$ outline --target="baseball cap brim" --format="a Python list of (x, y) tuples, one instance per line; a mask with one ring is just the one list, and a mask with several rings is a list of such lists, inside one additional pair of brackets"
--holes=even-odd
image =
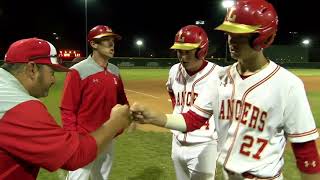
[(95, 39), (99, 39), (105, 37), (111, 36), (118, 40), (121, 40), (123, 38), (119, 35), (114, 33), (102, 33), (104, 34), (100, 34), (92, 38)]
[(200, 43), (181, 43), (175, 42), (173, 46), (170, 47), (170, 49), (174, 49), (185, 50), (192, 50), (198, 48), (200, 45)]
[(70, 69), (59, 64), (46, 64), (49, 66), (55, 71), (58, 72), (66, 72), (70, 71)]
[(227, 32), (236, 34), (247, 33), (254, 33), (258, 32), (259, 26), (254, 26), (242, 24), (230, 22), (228, 21), (224, 21), (221, 25), (215, 28), (215, 30), (218, 30)]
[(59, 72), (66, 72), (70, 71), (70, 69), (62, 65), (62, 60), (59, 58), (55, 56), (57, 55), (49, 56), (50, 57), (43, 57), (33, 60), (34, 63), (38, 64), (47, 65), (51, 67), (54, 71)]

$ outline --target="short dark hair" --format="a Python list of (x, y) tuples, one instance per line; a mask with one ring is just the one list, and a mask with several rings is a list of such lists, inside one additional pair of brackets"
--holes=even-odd
[(5, 63), (0, 67), (2, 68), (11, 73), (11, 74), (15, 74), (21, 70), (21, 68), (26, 64), (22, 63), (13, 63), (15, 64), (9, 63)]
[[(24, 63), (5, 63), (0, 67), (11, 73), (12, 74), (16, 74), (20, 72), (21, 72), (22, 68), (23, 67), (27, 64)], [(40, 71), (41, 69), (42, 66), (39, 64), (35, 64)]]

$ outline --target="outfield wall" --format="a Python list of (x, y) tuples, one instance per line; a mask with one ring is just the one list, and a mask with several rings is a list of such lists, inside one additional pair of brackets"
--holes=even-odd
[[(177, 58), (147, 58), (127, 57), (118, 57), (116, 58), (111, 58), (110, 62), (120, 67), (125, 68), (142, 68), (140, 67), (147, 68), (167, 68), (179, 62)], [(320, 69), (320, 62), (298, 62), (300, 63), (294, 62), (288, 63), (278, 62), (278, 64), (286, 68), (301, 68), (305, 69), (309, 68), (316, 69)], [(207, 60), (215, 63), (221, 66), (226, 66), (231, 64), (235, 62), (236, 61), (230, 61), (226, 62), (224, 58), (208, 58)], [(73, 64), (74, 63), (68, 62), (66, 62), (66, 65), (69, 66)]]
[[(127, 68), (166, 68), (170, 67), (174, 64), (178, 63), (178, 59), (176, 58), (148, 58), (126, 57), (117, 57), (111, 59), (110, 62), (118, 66), (118, 67)], [(280, 62), (276, 62), (280, 65), (286, 68), (299, 68), (306, 69), (310, 68), (315, 69), (320, 69), (320, 62), (298, 62), (300, 63), (294, 62), (288, 63)], [(226, 66), (231, 64), (235, 61), (230, 61), (226, 62), (224, 58), (208, 58), (207, 60), (215, 63), (221, 66)], [(65, 66), (69, 67), (76, 63), (77, 61), (73, 62), (69, 61), (64, 61)], [(0, 61), (0, 66), (3, 62), (4, 61)], [(80, 59), (81, 60), (84, 58)]]

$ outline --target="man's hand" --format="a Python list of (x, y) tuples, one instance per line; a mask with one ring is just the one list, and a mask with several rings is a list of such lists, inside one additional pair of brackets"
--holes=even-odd
[(149, 124), (158, 125), (156, 126), (164, 127), (166, 123), (167, 118), (165, 114), (163, 113), (156, 112), (149, 109), (141, 104), (137, 103), (134, 103), (130, 108), (131, 112), (131, 115), (133, 120), (143, 124)]
[(122, 125), (120, 126), (124, 129), (128, 127), (131, 122), (129, 107), (128, 105), (123, 105), (117, 104), (112, 108), (109, 121), (116, 121)]
[(135, 121), (131, 122), (131, 123), (127, 129), (128, 134), (129, 133), (133, 133), (132, 132), (136, 131), (137, 127), (137, 123)]

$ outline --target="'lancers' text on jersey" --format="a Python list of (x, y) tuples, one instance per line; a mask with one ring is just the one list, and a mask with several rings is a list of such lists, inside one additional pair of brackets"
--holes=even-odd
[(242, 124), (246, 125), (250, 128), (256, 129), (260, 131), (263, 131), (265, 126), (265, 122), (268, 116), (267, 112), (254, 105), (244, 101), (244, 106), (241, 105), (243, 104), (241, 100), (229, 99), (225, 99), (221, 101), (221, 102), (219, 118), (221, 120), (232, 120), (234, 119), (241, 122)]
[(194, 102), (198, 96), (198, 94), (194, 92), (190, 92), (182, 91), (183, 92), (179, 92), (177, 93), (176, 102), (176, 106), (182, 106), (186, 105), (187, 106), (191, 106)]

